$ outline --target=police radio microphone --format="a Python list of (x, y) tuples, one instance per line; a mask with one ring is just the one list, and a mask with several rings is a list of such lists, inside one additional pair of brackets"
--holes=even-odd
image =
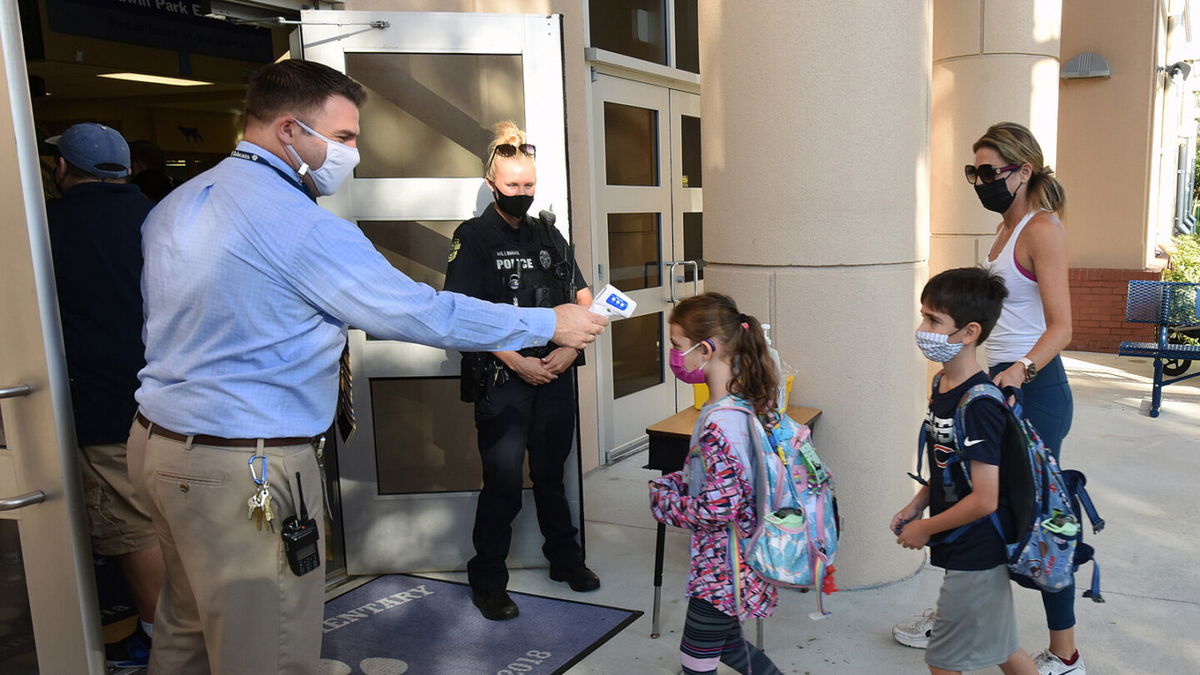
[(299, 502), (299, 517), (292, 515), (284, 521), (281, 534), (288, 563), (294, 574), (301, 576), (319, 568), (321, 558), (318, 545), (319, 537), (316, 520), (310, 518), (304, 499), (300, 473), (296, 472), (296, 480)]

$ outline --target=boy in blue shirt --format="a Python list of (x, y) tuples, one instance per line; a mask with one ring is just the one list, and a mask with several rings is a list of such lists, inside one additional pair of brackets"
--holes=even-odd
[[(994, 399), (978, 398), (965, 410), (963, 448), (955, 447), (954, 413), (964, 395), (972, 386), (992, 382), (977, 362), (976, 351), (997, 322), (1007, 293), (1002, 279), (981, 268), (959, 268), (940, 273), (928, 281), (921, 295), (921, 323), (916, 333), (917, 345), (928, 359), (945, 365), (935, 381), (925, 420), (930, 478), (913, 499), (892, 518), (891, 526), (900, 545), (913, 550), (931, 544), (931, 564), (946, 569), (925, 661), (934, 675), (999, 666), (1004, 673), (1036, 675), (1037, 670), (1030, 656), (1018, 646), (1014, 610), (1003, 539), (985, 516), (997, 511), (1003, 527), (1012, 528), (999, 491), (1001, 448), (1007, 422), (1002, 406)], [(965, 525), (967, 529), (952, 542), (943, 542), (945, 535)], [(946, 461), (957, 453), (962, 461), (955, 465)], [(944, 482), (943, 470), (951, 472), (949, 484)], [(919, 518), (926, 507), (930, 509), (930, 518)], [(970, 472), (970, 485), (963, 469)]]

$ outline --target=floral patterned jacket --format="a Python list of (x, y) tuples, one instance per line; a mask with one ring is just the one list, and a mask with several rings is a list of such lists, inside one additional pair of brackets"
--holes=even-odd
[[(739, 561), (741, 581), (741, 607), (736, 607), (732, 568), (729, 563), (729, 523), (735, 523), (740, 534), (747, 537), (754, 532), (757, 518), (753, 496), (752, 477), (739, 460), (739, 454), (730, 442), (730, 437), (749, 443), (748, 434), (732, 431), (747, 427), (747, 415), (734, 411), (715, 411), (705, 420), (706, 424), (692, 433), (691, 446), (701, 452), (707, 470), (700, 480), (691, 482), (699, 487), (695, 494), (689, 494), (688, 479), (683, 470), (650, 480), (650, 498), (652, 515), (658, 522), (692, 530), (690, 575), (686, 595), (707, 601), (721, 612), (744, 621), (751, 617), (769, 617), (777, 602), (777, 589), (746, 564), (743, 551)], [(746, 448), (740, 455), (745, 457), (754, 448)], [(726, 435), (722, 427), (731, 430)]]

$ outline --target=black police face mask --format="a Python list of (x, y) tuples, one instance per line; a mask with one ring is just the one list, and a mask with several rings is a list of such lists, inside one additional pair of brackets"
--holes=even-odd
[(531, 206), (534, 199), (534, 195), (506, 195), (495, 189), (494, 188), (493, 192), (497, 206), (504, 213), (515, 218), (520, 218), (525, 216)]
[(991, 183), (978, 183), (974, 187), (983, 207), (991, 211), (1003, 214), (1009, 209), (1015, 199), (1016, 193), (1009, 193), (1006, 180), (996, 180)]

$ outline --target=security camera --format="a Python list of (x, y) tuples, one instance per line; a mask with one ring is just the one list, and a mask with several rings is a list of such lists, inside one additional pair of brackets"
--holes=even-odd
[(1180, 83), (1186, 80), (1190, 73), (1192, 68), (1190, 64), (1183, 61), (1178, 61), (1164, 68), (1169, 78), (1176, 82)]

